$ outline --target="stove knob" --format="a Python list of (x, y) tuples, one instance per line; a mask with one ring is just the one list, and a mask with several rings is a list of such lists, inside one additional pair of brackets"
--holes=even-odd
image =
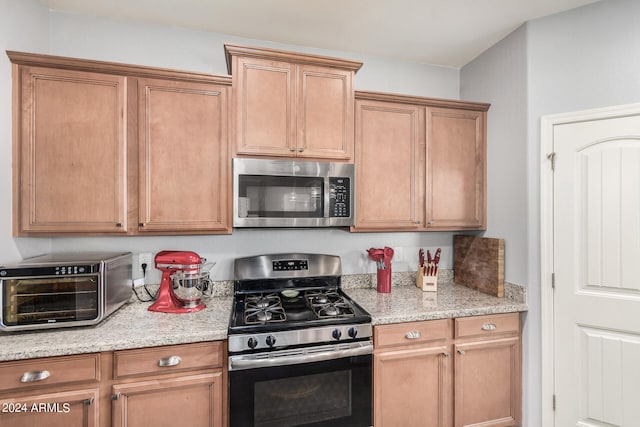
[(276, 342), (276, 338), (274, 336), (270, 335), (266, 337), (266, 344), (272, 347), (274, 346)]
[(348, 333), (349, 337), (354, 338), (356, 338), (358, 330), (354, 327), (351, 327), (348, 331)]
[(258, 342), (256, 338), (252, 337), (251, 336), (248, 340), (247, 345), (250, 347), (248, 348), (254, 349), (258, 344)]
[(335, 340), (339, 340), (341, 337), (342, 332), (338, 329), (334, 329), (332, 332), (332, 336)]

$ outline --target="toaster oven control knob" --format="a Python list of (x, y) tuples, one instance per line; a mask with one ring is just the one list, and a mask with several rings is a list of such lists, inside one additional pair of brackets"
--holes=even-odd
[(268, 346), (272, 347), (274, 346), (276, 342), (276, 338), (274, 336), (270, 335), (266, 337), (266, 343)]
[(358, 330), (354, 327), (350, 327), (352, 328), (349, 328), (348, 333), (349, 337), (354, 338), (356, 338)]
[(249, 348), (254, 349), (258, 344), (258, 342), (256, 338), (252, 337), (251, 336), (248, 340), (247, 344)]
[(336, 340), (338, 340), (340, 339), (342, 334), (340, 330), (338, 329), (334, 329), (332, 333), (332, 337)]

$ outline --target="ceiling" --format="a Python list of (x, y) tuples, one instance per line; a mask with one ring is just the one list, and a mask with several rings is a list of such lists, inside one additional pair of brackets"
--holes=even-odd
[(455, 67), (463, 66), (525, 22), (540, 17), (557, 13), (598, 1), (594, 0), (39, 0), (42, 4), (52, 9), (77, 13), (149, 22), (294, 45), (359, 53)]

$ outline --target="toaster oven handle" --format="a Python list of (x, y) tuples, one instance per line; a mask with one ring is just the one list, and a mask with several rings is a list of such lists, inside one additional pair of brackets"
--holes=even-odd
[(44, 380), (50, 377), (50, 372), (46, 370), (35, 370), (33, 371), (25, 372), (20, 379), (20, 382), (23, 383), (35, 382)]
[(372, 354), (374, 347), (370, 344), (366, 344), (358, 347), (338, 350), (330, 350), (314, 353), (303, 353), (299, 354), (273, 357), (243, 359), (241, 355), (239, 358), (229, 357), (229, 370), (238, 370), (258, 368), (282, 366), (330, 360)]

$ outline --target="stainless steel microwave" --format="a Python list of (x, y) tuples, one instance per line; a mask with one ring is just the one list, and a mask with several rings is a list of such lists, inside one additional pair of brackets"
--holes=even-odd
[(346, 227), (354, 224), (354, 165), (346, 163), (306, 161), (235, 158), (233, 162), (234, 190), (233, 214), (235, 227)]
[(130, 253), (96, 253), (64, 254), (47, 255), (28, 259), (14, 265), (0, 266), (0, 331), (16, 331), (92, 325), (97, 324), (129, 300), (132, 294), (132, 257)]

